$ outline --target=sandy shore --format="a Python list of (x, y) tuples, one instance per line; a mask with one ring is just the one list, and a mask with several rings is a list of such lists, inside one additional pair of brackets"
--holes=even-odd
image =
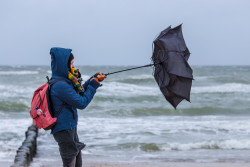
[(250, 163), (186, 163), (182, 162), (184, 163), (168, 163), (162, 164), (164, 163), (158, 164), (152, 164), (148, 163), (142, 164), (124, 164), (106, 163), (95, 163), (85, 164), (84, 167), (250, 167)]
[[(152, 163), (112, 163), (106, 162), (108, 163), (102, 162), (95, 163), (93, 162), (89, 163), (87, 162), (82, 166), (85, 167), (250, 167), (250, 163), (228, 163), (230, 162), (222, 163), (205, 163), (187, 162), (179, 162), (161, 163), (154, 164)], [(36, 165), (36, 167), (61, 167), (63, 163), (59, 162), (58, 163), (46, 164)], [(8, 164), (6, 163), (2, 164), (0, 161), (0, 167), (8, 167)]]

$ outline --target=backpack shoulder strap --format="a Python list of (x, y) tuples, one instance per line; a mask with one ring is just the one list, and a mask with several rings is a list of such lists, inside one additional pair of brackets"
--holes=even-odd
[[(63, 78), (57, 78), (52, 81), (50, 81), (52, 80), (48, 78), (50, 77), (46, 76), (47, 80), (47, 82), (49, 85), (49, 89), (50, 91), (50, 87), (55, 83), (59, 81), (63, 81), (67, 83), (68, 84), (72, 84), (70, 82)], [(58, 116), (62, 110), (65, 105), (66, 107), (66, 103), (64, 101), (60, 108), (56, 116), (54, 117), (58, 117)]]
[(48, 80), (49, 86), (51, 86), (55, 83), (59, 81), (63, 81), (67, 83), (68, 84), (70, 84), (70, 82), (63, 78), (55, 78), (57, 79), (52, 80), (54, 81)]
[(65, 101), (61, 106), (56, 116), (57, 118), (58, 116), (62, 110), (63, 108), (66, 104)]

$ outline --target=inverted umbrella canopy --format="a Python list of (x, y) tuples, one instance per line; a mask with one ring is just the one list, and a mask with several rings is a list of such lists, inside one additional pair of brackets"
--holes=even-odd
[(179, 103), (184, 99), (190, 102), (190, 93), (193, 79), (192, 70), (187, 61), (189, 60), (190, 53), (185, 43), (182, 32), (182, 24), (174, 28), (169, 27), (161, 32), (159, 36), (155, 39), (153, 43), (154, 45), (154, 49), (153, 53), (152, 58), (153, 63), (146, 65), (127, 69), (109, 73), (104, 75), (109, 75), (126, 71), (145, 67), (154, 66), (154, 77), (159, 86), (161, 91), (168, 102), (170, 102), (175, 109)]
[(179, 103), (184, 99), (190, 102), (190, 93), (192, 84), (193, 76), (192, 74), (193, 72), (187, 61), (190, 55), (190, 53), (185, 43), (182, 32), (182, 24), (174, 28), (169, 27), (160, 33), (160, 35), (155, 39), (154, 44), (154, 51), (152, 56), (152, 60), (154, 63), (154, 77), (160, 88), (160, 89), (167, 101), (171, 103), (175, 109)]

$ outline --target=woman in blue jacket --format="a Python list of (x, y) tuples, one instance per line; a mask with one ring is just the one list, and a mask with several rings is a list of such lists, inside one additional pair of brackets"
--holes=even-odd
[(51, 86), (50, 91), (51, 99), (53, 107), (54, 115), (57, 116), (57, 121), (51, 132), (59, 146), (59, 150), (63, 163), (63, 167), (82, 167), (82, 162), (81, 151), (85, 146), (85, 144), (79, 141), (77, 133), (77, 123), (78, 119), (77, 108), (82, 109), (86, 108), (91, 101), (96, 92), (96, 90), (100, 85), (99, 81), (96, 74), (88, 80), (87, 80), (83, 86), (84, 90), (84, 93), (79, 93), (75, 90), (74, 85), (68, 77), (69, 72), (70, 68), (74, 67), (74, 59), (71, 49), (57, 48), (51, 48), (50, 52), (51, 56), (52, 81), (58, 78), (62, 79)]

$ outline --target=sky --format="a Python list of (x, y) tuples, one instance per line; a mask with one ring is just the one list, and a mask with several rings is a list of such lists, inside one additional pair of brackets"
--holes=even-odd
[(88, 65), (92, 66), (99, 65), (143, 65), (151, 63), (152, 49), (152, 42), (159, 33), (170, 25), (173, 27), (183, 24), (183, 34), (187, 45), (191, 53), (189, 60), (189, 65), (250, 65), (250, 0), (87, 0), (21, 0), (0, 0), (0, 65), (50, 65), (51, 61), (49, 51), (51, 47), (56, 47), (71, 48), (74, 55), (76, 65)]

